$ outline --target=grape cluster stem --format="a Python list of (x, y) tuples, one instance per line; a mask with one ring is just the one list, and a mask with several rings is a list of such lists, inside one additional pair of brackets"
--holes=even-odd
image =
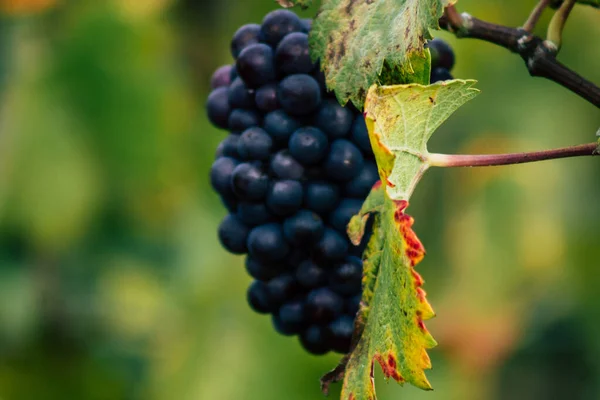
[(521, 56), (531, 76), (543, 77), (557, 83), (586, 100), (600, 109), (600, 88), (563, 64), (556, 59), (556, 46), (522, 28), (513, 28), (484, 21), (465, 13), (459, 14), (454, 6), (448, 6), (439, 22), (441, 28), (454, 34), (459, 38), (474, 38), (489, 42), (505, 48)]

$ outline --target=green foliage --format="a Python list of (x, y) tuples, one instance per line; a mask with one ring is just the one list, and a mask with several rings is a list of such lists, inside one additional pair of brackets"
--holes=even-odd
[[(311, 49), (313, 58), (321, 60), (321, 67), (325, 73), (328, 87), (335, 92), (338, 100), (343, 104), (351, 100), (357, 107), (362, 108), (368, 88), (373, 84), (428, 83), (428, 53), (424, 47), (425, 41), (431, 38), (430, 29), (438, 29), (438, 20), (443, 13), (444, 0), (382, 0), (374, 2), (335, 0), (328, 0), (323, 2), (310, 34)], [(381, 73), (388, 68), (392, 73)]]

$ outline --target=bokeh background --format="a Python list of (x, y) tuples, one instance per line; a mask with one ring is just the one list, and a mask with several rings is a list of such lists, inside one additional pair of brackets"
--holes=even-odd
[[(273, 0), (1, 0), (0, 39), (0, 400), (92, 399), (263, 400), (321, 399), (318, 378), (338, 361), (339, 355), (316, 357), (304, 352), (296, 340), (275, 334), (269, 318), (253, 313), (246, 304), (245, 291), (249, 282), (241, 258), (227, 254), (217, 243), (216, 228), (225, 211), (207, 181), (216, 146), (225, 134), (211, 126), (203, 113), (212, 70), (231, 61), (228, 41), (239, 25), (261, 21), (264, 14), (277, 7)], [(429, 252), (419, 267), (430, 301), (439, 315), (427, 325), (441, 345), (431, 351), (434, 368), (428, 375), (436, 391), (426, 392), (385, 382), (377, 370), (379, 399), (600, 399), (600, 161), (589, 157), (510, 167), (430, 170), (416, 191), (409, 212), (415, 216), (415, 229)], [(478, 79), (481, 95), (458, 111), (434, 136), (430, 149), (448, 153), (478, 153), (535, 150), (594, 141), (600, 122), (599, 110), (550, 81), (529, 77), (520, 59), (495, 46), (472, 40), (457, 40), (442, 32), (457, 53), (456, 77)], [(560, 60), (591, 80), (600, 84), (600, 11), (577, 6), (568, 24)], [(459, 8), (481, 18), (514, 26), (521, 25), (535, 1), (509, 0), (461, 0)], [(539, 34), (550, 16), (544, 15)]]

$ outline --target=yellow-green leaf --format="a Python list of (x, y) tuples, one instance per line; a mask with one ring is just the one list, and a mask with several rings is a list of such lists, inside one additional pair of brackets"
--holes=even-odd
[(479, 91), (473, 87), (475, 80), (452, 80), (425, 86), (417, 84), (386, 86), (374, 86), (370, 89), (365, 106), (366, 121), (373, 149), (376, 157), (381, 179), (386, 185), (389, 196), (394, 200), (408, 200), (420, 178), (429, 166), (428, 161), (427, 142), (435, 130), (455, 111), (463, 104), (477, 95)]

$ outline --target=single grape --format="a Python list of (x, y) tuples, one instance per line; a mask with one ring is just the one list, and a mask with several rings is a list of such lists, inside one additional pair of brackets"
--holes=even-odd
[(268, 190), (269, 182), (267, 175), (262, 172), (257, 166), (247, 163), (241, 163), (233, 171), (231, 178), (231, 188), (238, 198), (250, 201), (255, 201), (263, 199)]
[(238, 200), (232, 192), (231, 194), (221, 195), (220, 197), (223, 204), (227, 210), (231, 213), (235, 213), (237, 212), (238, 204)]
[(336, 139), (331, 145), (330, 151), (324, 163), (328, 176), (333, 179), (339, 181), (348, 181), (355, 177), (362, 170), (364, 163), (364, 159), (359, 149), (350, 141), (343, 139)]
[(230, 79), (231, 75), (231, 71), (232, 65), (225, 65), (218, 68), (213, 74), (211, 78), (211, 90), (220, 87), (225, 87), (231, 84), (231, 80)]
[(227, 87), (220, 87), (215, 89), (210, 93), (206, 103), (207, 115), (212, 124), (220, 128), (226, 129), (228, 126), (229, 115), (231, 111), (228, 100), (228, 91)]
[(294, 32), (298, 32), (303, 29), (303, 25), (297, 15), (290, 11), (286, 10), (278, 9), (267, 14), (262, 21), (261, 32), (260, 36), (261, 40), (275, 47), (287, 34)]
[(330, 214), (329, 219), (330, 226), (337, 230), (343, 234), (347, 233), (346, 232), (347, 226), (351, 218), (359, 212), (362, 206), (362, 200), (350, 198), (344, 198), (339, 204), (334, 211)]
[(268, 210), (264, 202), (253, 202), (243, 201), (239, 203), (237, 209), (237, 214), (240, 219), (248, 226), (254, 226), (261, 225), (265, 224), (274, 220), (274, 218)]
[(230, 76), (230, 82), (233, 82), (238, 76), (237, 69), (235, 64), (233, 64), (231, 69)]
[(248, 87), (253, 88), (257, 88), (271, 82), (275, 82), (275, 70), (273, 62), (273, 52), (270, 46), (260, 43), (250, 45), (242, 50), (237, 60), (236, 65), (238, 75), (242, 78)]
[(294, 132), (290, 138), (289, 143), (289, 150), (293, 157), (304, 165), (313, 165), (318, 163), (324, 159), (327, 154), (328, 146), (328, 140), (326, 135), (318, 129), (313, 127), (302, 127)]
[(317, 325), (311, 325), (301, 333), (300, 337), (300, 341), (303, 348), (312, 354), (319, 355), (325, 354), (329, 351), (329, 347), (327, 345), (327, 340), (325, 332), (323, 328)]
[(276, 304), (280, 304), (286, 301), (291, 299), (295, 296), (298, 291), (298, 285), (295, 279), (292, 275), (288, 273), (284, 273), (274, 278), (267, 283), (268, 290), (270, 299)]
[(316, 126), (320, 129), (332, 140), (346, 136), (348, 134), (353, 123), (354, 117), (353, 113), (347, 108), (340, 105), (336, 99), (326, 99), (321, 104), (317, 112), (316, 119)]
[(343, 315), (328, 324), (326, 331), (327, 341), (332, 350), (339, 353), (346, 353), (350, 350), (352, 336), (354, 329), (354, 318), (347, 315)]
[(237, 146), (240, 135), (236, 134), (230, 134), (222, 141), (217, 148), (216, 154), (216, 158), (226, 157), (230, 157), (235, 159), (239, 159), (239, 154), (237, 150)]
[(295, 118), (289, 115), (284, 110), (276, 110), (265, 115), (264, 120), (263, 127), (271, 136), (276, 143), (280, 145), (285, 145), (287, 146), (289, 139), (294, 132), (302, 126), (301, 122)]
[(289, 254), (290, 248), (283, 236), (283, 231), (281, 225), (276, 223), (268, 223), (270, 224), (261, 225), (251, 230), (248, 236), (247, 243), (249, 254), (256, 259), (265, 262), (274, 262), (282, 260)]
[(431, 73), (431, 78), (430, 76), (431, 83), (433, 83), (441, 81), (451, 80), (454, 78), (451, 74), (447, 69), (443, 68), (434, 68)]
[(230, 214), (224, 218), (219, 226), (218, 232), (218, 236), (223, 247), (233, 254), (243, 254), (247, 252), (246, 242), (249, 235), (249, 229), (237, 216)]
[(239, 154), (243, 159), (250, 160), (266, 160), (270, 157), (273, 145), (271, 137), (261, 128), (255, 126), (247, 129), (242, 133), (239, 139), (237, 149)]
[(246, 24), (239, 28), (235, 33), (232, 40), (231, 45), (231, 52), (233, 57), (237, 58), (243, 49), (252, 44), (258, 43), (261, 27), (257, 24)]
[(238, 108), (247, 109), (252, 109), (254, 106), (255, 92), (253, 89), (249, 89), (241, 78), (237, 77), (231, 84), (228, 89), (228, 100), (231, 108), (234, 109)]
[(455, 62), (455, 58), (454, 53), (450, 45), (443, 40), (439, 38), (435, 38), (426, 44), (430, 51), (431, 55), (431, 63), (433, 68), (438, 67), (447, 69), (448, 71), (452, 70)]
[(249, 287), (247, 293), (247, 300), (252, 309), (256, 312), (262, 314), (266, 314), (272, 311), (272, 305), (269, 296), (268, 289), (265, 283), (258, 281), (254, 281)]
[(263, 281), (267, 281), (275, 277), (280, 274), (283, 268), (277, 263), (273, 264), (265, 263), (255, 259), (247, 255), (245, 263), (246, 270), (250, 276), (257, 280)]
[(240, 132), (252, 127), (260, 125), (260, 115), (256, 112), (252, 110), (234, 109), (229, 116), (228, 123), (228, 128), (232, 131)]
[(277, 97), (277, 85), (273, 83), (262, 86), (256, 90), (255, 101), (256, 107), (261, 111), (267, 113), (276, 110), (280, 107)]
[(210, 181), (212, 186), (220, 195), (225, 196), (231, 195), (233, 193), (230, 184), (233, 173), (239, 163), (235, 159), (228, 157), (221, 157), (215, 161), (211, 167), (210, 174)]
[(307, 259), (300, 263), (296, 271), (296, 279), (299, 284), (305, 288), (312, 289), (325, 285), (327, 281), (327, 275), (324, 269), (319, 266), (311, 259)]
[(309, 182), (306, 186), (304, 203), (307, 209), (311, 210), (320, 214), (325, 214), (335, 209), (339, 200), (339, 190), (337, 186), (327, 182), (321, 181)]
[(357, 257), (347, 256), (344, 261), (336, 265), (329, 277), (330, 288), (339, 294), (347, 296), (356, 294), (361, 292), (362, 271), (363, 265), (361, 259)]
[(370, 192), (373, 186), (379, 179), (378, 169), (376, 163), (372, 161), (365, 161), (364, 166), (357, 176), (356, 176), (350, 181), (345, 184), (344, 191), (345, 195), (363, 200), (365, 199)]
[(314, 323), (319, 323), (328, 322), (332, 320), (342, 313), (343, 307), (343, 299), (337, 294), (328, 288), (324, 287), (315, 289), (308, 293), (306, 297), (306, 314), (309, 320)]
[(357, 146), (362, 150), (364, 154), (372, 156), (373, 154), (366, 124), (363, 115), (359, 113), (355, 118), (351, 128), (351, 135), (352, 139)]
[(323, 236), (324, 226), (322, 219), (315, 213), (307, 210), (300, 210), (299, 212), (284, 220), (283, 227), (285, 237), (288, 241), (290, 243), (297, 246), (304, 246), (316, 243)]
[(318, 108), (321, 101), (321, 90), (317, 81), (309, 75), (303, 74), (294, 74), (286, 77), (279, 83), (278, 90), (278, 100), (284, 110), (291, 115), (300, 116), (310, 114)]
[(305, 307), (302, 301), (295, 300), (286, 303), (281, 306), (276, 314), (274, 314), (274, 324), (277, 331), (285, 335), (293, 335), (299, 333), (305, 326), (306, 322), (305, 311)]
[(297, 180), (301, 179), (304, 174), (304, 167), (297, 161), (292, 157), (288, 150), (281, 150), (275, 154), (270, 163), (270, 169), (272, 173), (276, 176), (281, 179), (286, 179)]
[(315, 246), (314, 251), (314, 255), (318, 260), (322, 260), (325, 264), (331, 261), (342, 260), (347, 254), (349, 247), (347, 239), (335, 230), (326, 227), (322, 238)]
[(274, 214), (282, 216), (289, 215), (299, 210), (302, 204), (303, 194), (303, 190), (302, 186), (298, 181), (292, 180), (281, 180), (273, 183), (267, 194), (266, 202), (268, 207)]
[(278, 45), (275, 52), (275, 61), (278, 71), (281, 76), (285, 76), (295, 74), (308, 74), (314, 69), (315, 65), (311, 60), (309, 53), (308, 37), (306, 33), (296, 32), (287, 35)]

